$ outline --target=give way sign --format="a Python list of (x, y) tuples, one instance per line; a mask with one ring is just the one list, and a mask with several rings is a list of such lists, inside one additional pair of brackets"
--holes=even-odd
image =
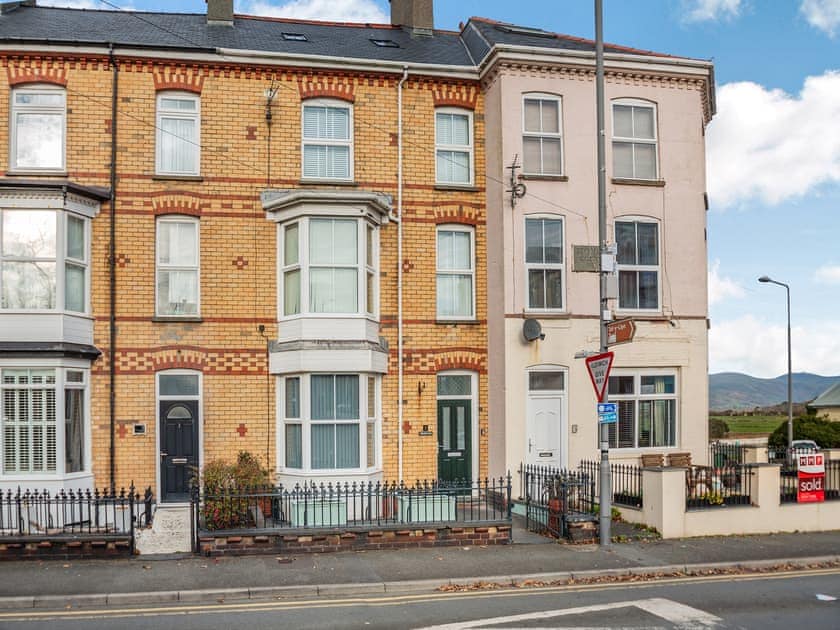
[(588, 357), (585, 361), (596, 395), (598, 402), (602, 402), (604, 397), (608, 380), (610, 370), (613, 362), (614, 352), (607, 352)]

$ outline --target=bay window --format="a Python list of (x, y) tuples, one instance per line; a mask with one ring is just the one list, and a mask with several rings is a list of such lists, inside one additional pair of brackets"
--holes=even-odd
[(355, 218), (331, 217), (304, 217), (296, 221), (282, 226), (281, 251), (282, 316), (305, 314), (376, 314), (378, 250), (377, 230), (366, 222)]
[(66, 106), (66, 94), (64, 89), (51, 86), (18, 87), (12, 91), (11, 102), (10, 139), (10, 170), (31, 171), (63, 171), (65, 166)]
[(619, 309), (636, 310), (659, 310), (659, 261), (658, 226), (656, 222), (640, 220), (621, 220), (615, 222), (615, 231), (617, 246), (617, 265), (619, 285)]
[(302, 176), (306, 179), (320, 179), (351, 180), (353, 175), (353, 136), (352, 109), (350, 105), (343, 102), (324, 99), (314, 99), (305, 103), (302, 109)]
[(197, 95), (175, 92), (163, 92), (157, 96), (156, 131), (156, 173), (160, 175), (191, 176), (199, 176), (200, 150), (200, 99)]
[(156, 316), (194, 317), (199, 314), (199, 221), (188, 217), (162, 217), (157, 220), (156, 267)]
[(609, 426), (610, 448), (639, 448), (672, 447), (677, 445), (677, 390), (676, 375), (672, 372), (656, 372), (652, 371), (634, 372), (623, 370), (614, 370), (609, 379), (609, 400), (618, 404), (618, 422)]
[(475, 319), (475, 272), (474, 233), (472, 227), (457, 225), (438, 226), (437, 235), (437, 270), (436, 275), (437, 317), (441, 319)]
[(359, 470), (374, 468), (377, 461), (377, 431), (379, 378), (375, 376), (363, 374), (327, 374), (313, 373), (282, 377), (282, 400), (280, 408), (283, 415), (284, 468), (314, 471)]
[(79, 313), (87, 313), (88, 259), (88, 219), (66, 212), (36, 209), (0, 209), (0, 308), (8, 310), (61, 310)]
[[(85, 471), (87, 447), (87, 370), (80, 369), (3, 367), (0, 371), (0, 423), (3, 441), (2, 470), (3, 475), (79, 473)], [(63, 417), (64, 422), (60, 423), (58, 419)]]

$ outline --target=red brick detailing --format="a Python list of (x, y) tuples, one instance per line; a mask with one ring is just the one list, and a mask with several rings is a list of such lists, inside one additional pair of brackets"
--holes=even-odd
[(231, 262), (238, 270), (242, 270), (249, 265), (247, 258), (246, 260), (243, 256), (239, 256)]
[(44, 83), (62, 86), (66, 86), (67, 82), (67, 70), (65, 66), (57, 67), (51, 61), (31, 60), (28, 65), (15, 65), (10, 61), (7, 67), (8, 82), (10, 87), (27, 84), (38, 83)]
[(444, 85), (437, 85), (432, 88), (434, 103), (435, 107), (449, 106), (469, 109), (474, 111), (477, 102), (478, 90), (477, 86), (455, 85)]
[(249, 140), (256, 140), (257, 138), (256, 134), (257, 130), (257, 126), (247, 126), (246, 129), (246, 139)]
[(240, 437), (244, 437), (247, 433), (248, 429), (244, 423), (240, 423), (236, 429), (235, 430), (239, 435)]
[(480, 211), (475, 208), (462, 205), (456, 206), (442, 206), (434, 208), (435, 216), (434, 220), (436, 224), (441, 224), (454, 223), (475, 226), (478, 224), (477, 215)]
[(317, 75), (298, 78), (298, 84), (301, 100), (320, 97), (327, 98), (333, 98), (352, 103), (355, 102), (354, 84), (345, 77), (323, 76)]
[(202, 215), (202, 206), (200, 200), (194, 196), (186, 194), (181, 194), (175, 195), (166, 194), (151, 198), (155, 216), (170, 214), (175, 214), (199, 217)]
[(153, 70), (153, 78), (156, 91), (167, 90), (181, 90), (190, 92), (201, 95), (204, 79), (204, 73), (195, 68), (177, 67), (170, 66), (162, 67), (157, 66)]

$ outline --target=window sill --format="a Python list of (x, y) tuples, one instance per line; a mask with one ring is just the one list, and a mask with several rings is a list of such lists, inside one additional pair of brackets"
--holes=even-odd
[(155, 323), (202, 323), (203, 319), (199, 316), (152, 316), (151, 321)]
[(152, 181), (182, 181), (199, 182), (203, 182), (204, 178), (199, 175), (178, 175), (156, 174), (152, 176)]
[(651, 187), (664, 187), (666, 184), (665, 180), (659, 179), (653, 180), (629, 178), (612, 178), (611, 180), (612, 184)]
[(434, 189), (442, 191), (452, 191), (473, 192), (477, 192), (480, 190), (477, 186), (470, 184), (435, 184)]
[(5, 176), (15, 177), (15, 176), (38, 177), (68, 177), (68, 172), (65, 170), (32, 170), (10, 169), (5, 172)]
[(565, 182), (569, 181), (568, 176), (564, 175), (536, 174), (522, 174), (518, 176), (518, 179), (523, 180), (548, 181), (552, 181)]
[(472, 326), (481, 324), (481, 321), (477, 319), (436, 319), (435, 322), (438, 325), (465, 325)]
[(358, 187), (358, 183), (353, 180), (341, 180), (301, 178), (298, 183), (301, 185), (318, 185), (331, 186), (354, 187)]

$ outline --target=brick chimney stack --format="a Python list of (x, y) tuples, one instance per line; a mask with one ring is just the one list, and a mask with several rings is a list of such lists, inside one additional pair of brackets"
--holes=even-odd
[(400, 26), (410, 32), (412, 36), (432, 36), (434, 27), (433, 6), (433, 0), (390, 0), (391, 10), (391, 25)]

